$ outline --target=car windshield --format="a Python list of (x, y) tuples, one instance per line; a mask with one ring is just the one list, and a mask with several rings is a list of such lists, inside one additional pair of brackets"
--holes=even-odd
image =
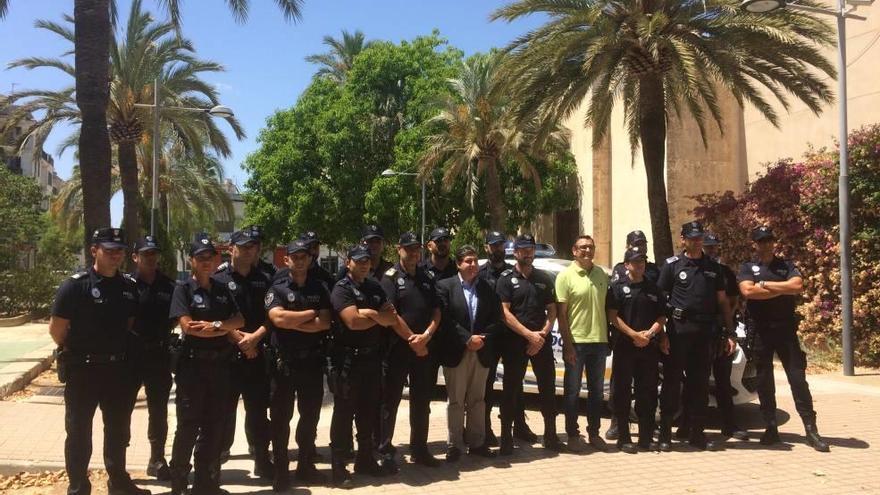
[[(555, 247), (549, 244), (541, 243), (536, 243), (535, 258), (553, 258), (557, 254)], [(505, 258), (510, 259), (514, 259), (514, 252), (513, 241), (507, 241), (505, 244)]]

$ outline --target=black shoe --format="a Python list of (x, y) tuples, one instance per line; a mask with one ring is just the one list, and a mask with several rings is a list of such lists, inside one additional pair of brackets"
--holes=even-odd
[(491, 429), (487, 429), (485, 437), (485, 442), (488, 446), (492, 447), (496, 447), (500, 444), (498, 438)]
[(777, 444), (781, 442), (781, 439), (778, 432), (778, 428), (775, 426), (768, 426), (765, 430), (760, 439), (759, 444), (768, 446)]
[(662, 452), (670, 452), (672, 449), (672, 437), (671, 428), (668, 424), (666, 425), (661, 425), (659, 429), (658, 436), (658, 450)]
[(331, 482), (336, 488), (349, 489), (353, 488), (353, 481), (351, 475), (343, 465), (337, 465), (332, 468), (332, 473)]
[(147, 475), (155, 478), (159, 481), (169, 481), (171, 478), (171, 474), (169, 466), (164, 458), (159, 458), (150, 461), (147, 466), (146, 473)]
[(432, 455), (426, 450), (424, 451), (413, 452), (410, 457), (410, 458), (413, 463), (428, 467), (437, 467), (441, 464), (440, 460)]
[(271, 460), (269, 460), (268, 456), (260, 456), (255, 460), (254, 469), (254, 475), (259, 478), (264, 479), (270, 480), (274, 478), (275, 471), (274, 466)]
[(688, 440), (688, 444), (700, 450), (707, 451), (714, 451), (719, 449), (716, 443), (707, 439), (705, 435), (692, 435)]
[(629, 441), (623, 440), (625, 441), (618, 441), (617, 448), (622, 452), (629, 454), (635, 454), (639, 452), (639, 447), (630, 440)]
[(312, 462), (299, 461), (295, 473), (295, 479), (304, 484), (313, 484), (311, 485), (323, 484), (326, 480), (326, 476), (318, 470)]
[(691, 435), (690, 427), (683, 425), (678, 427), (675, 433), (675, 439), (681, 441), (685, 441), (689, 439)]
[(560, 452), (564, 450), (564, 446), (556, 434), (545, 434), (543, 440), (543, 447), (548, 450), (556, 452)]
[(448, 447), (445, 458), (446, 462), (451, 463), (457, 462), (460, 458), (462, 454), (461, 450), (456, 447), (452, 446)]
[(588, 438), (589, 443), (595, 450), (603, 452), (607, 452), (607, 444), (598, 433), (589, 433)]
[(149, 490), (137, 487), (131, 479), (126, 477), (118, 480), (108, 480), (107, 484), (108, 488), (108, 495), (152, 495)]
[(514, 444), (513, 437), (508, 435), (502, 435), (499, 442), (499, 455), (504, 456), (509, 456), (513, 454), (514, 448)]
[(522, 424), (513, 428), (513, 437), (531, 444), (538, 443), (538, 436), (530, 428), (527, 424)]
[(616, 418), (612, 417), (610, 426), (606, 431), (604, 436), (606, 440), (613, 441), (618, 440), (619, 434), (618, 422)]
[(230, 456), (230, 451), (228, 450), (223, 450), (220, 455), (220, 464), (224, 464), (229, 460)]
[(496, 453), (484, 444), (479, 447), (469, 448), (468, 453), (470, 455), (477, 456), (485, 458), (492, 458), (496, 456)]
[(380, 463), (382, 471), (386, 474), (391, 475), (399, 473), (399, 468), (393, 454), (384, 454)]
[(652, 440), (646, 441), (648, 442), (643, 442), (640, 440), (637, 445), (639, 450), (649, 452), (655, 452), (660, 450), (659, 443)]
[(276, 474), (272, 482), (272, 490), (275, 492), (285, 492), (289, 490), (290, 484), (289, 473), (285, 473), (283, 474)]
[(357, 474), (361, 474), (378, 477), (386, 474), (378, 462), (371, 458), (363, 457), (356, 460), (354, 464), (354, 472)]
[(814, 448), (816, 451), (823, 452), (830, 452), (830, 447), (822, 438), (819, 434), (815, 423), (805, 424), (805, 428), (807, 444)]
[(724, 428), (721, 431), (722, 435), (726, 437), (733, 438), (737, 440), (744, 441), (749, 441), (749, 436), (748, 432), (742, 429), (735, 425)]

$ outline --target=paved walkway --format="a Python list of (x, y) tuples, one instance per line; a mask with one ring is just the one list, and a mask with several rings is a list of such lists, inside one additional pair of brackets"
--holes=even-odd
[[(875, 471), (880, 462), (880, 421), (880, 374), (846, 378), (836, 375), (810, 375), (821, 431), (832, 445), (831, 454), (820, 454), (803, 444), (803, 430), (798, 417), (789, 415), (795, 410), (783, 374), (778, 373), (780, 431), (785, 444), (774, 448), (761, 447), (755, 439), (749, 442), (728, 441), (724, 452), (692, 452), (680, 445), (673, 453), (628, 455), (621, 453), (552, 454), (536, 446), (520, 446), (513, 457), (487, 460), (464, 457), (459, 463), (433, 469), (407, 464), (397, 476), (377, 480), (356, 476), (356, 493), (506, 494), (511, 493), (591, 493), (604, 494), (649, 492), (653, 494), (798, 493), (845, 494), (880, 493), (880, 480)], [(0, 402), (0, 473), (6, 474), (23, 470), (58, 469), (63, 465), (63, 404), (60, 386), (51, 372), (41, 375), (25, 393), (14, 399)], [(232, 459), (224, 466), (224, 487), (233, 493), (272, 493), (270, 488), (251, 477), (241, 420)], [(133, 436), (128, 458), (131, 472), (155, 493), (167, 493), (168, 485), (144, 479), (143, 471), (149, 450), (146, 438), (146, 409), (141, 399), (133, 417)], [(445, 451), (445, 404), (433, 402), (429, 447), (440, 456)], [(740, 406), (741, 425), (758, 437), (761, 427), (757, 404)], [(328, 458), (330, 407), (328, 396), (322, 413), (318, 438), (319, 452)], [(407, 401), (402, 402), (396, 439), (403, 444), (408, 440)], [(93, 467), (101, 468), (101, 428), (96, 421)], [(295, 494), (340, 492), (324, 487), (296, 487)], [(533, 429), (540, 434), (542, 426), (539, 413), (531, 411), (528, 418)], [(63, 494), (63, 485), (22, 493)], [(317, 466), (329, 475), (329, 467), (325, 462)], [(95, 493), (106, 493), (104, 486), (97, 485)], [(172, 405), (171, 432), (175, 429)], [(564, 432), (561, 416), (558, 427)], [(717, 428), (710, 433), (717, 438)]]
[(20, 326), (0, 328), (0, 385), (0, 398), (5, 396), (22, 388), (38, 374), (47, 368), (51, 360), (52, 352), (55, 347), (48, 333), (48, 324), (42, 323), (33, 323)]

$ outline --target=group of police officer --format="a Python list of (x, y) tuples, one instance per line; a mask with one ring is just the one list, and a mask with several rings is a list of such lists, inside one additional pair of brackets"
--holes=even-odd
[[(171, 482), (172, 494), (221, 495), (221, 467), (232, 445), (238, 400), (244, 399), (245, 429), (255, 475), (282, 492), (291, 486), (289, 443), (294, 406), (298, 410), (296, 482), (317, 485), (326, 479), (314, 465), (322, 458), (314, 445), (326, 380), (334, 401), (330, 433), (331, 483), (343, 487), (353, 486), (347, 463), (354, 459), (354, 473), (380, 477), (399, 471), (393, 435), (403, 387), (409, 384), (410, 461), (426, 466), (440, 465), (427, 445), (430, 403), (441, 363), (447, 373), (458, 364), (443, 358), (446, 353), (478, 352), (487, 379), (468, 393), (468, 454), (484, 457), (514, 454), (514, 438), (534, 444), (539, 438), (525, 422), (522, 388), (527, 363), (531, 363), (538, 381), (546, 449), (564, 450), (556, 433), (555, 374), (550, 333), (557, 317), (553, 276), (532, 266), (536, 243), (530, 234), (519, 235), (514, 242), (515, 265), (505, 261), (505, 234), (495, 231), (486, 234), (487, 259), (476, 277), (492, 290), (480, 292), (468, 273), (476, 259), (472, 245), (450, 253), (451, 232), (445, 227), (434, 228), (427, 243), (428, 257), (422, 261), (423, 246), (414, 233), (405, 231), (398, 240), (396, 264), (382, 259), (386, 241), (380, 226), (368, 225), (335, 278), (318, 264), (320, 240), (310, 231), (288, 244), (281, 271), (260, 259), (263, 236), (257, 225), (233, 233), (229, 261), (221, 264), (218, 249), (207, 235), (197, 235), (188, 251), (192, 277), (177, 283), (158, 271), (160, 247), (151, 235), (137, 241), (132, 251), (133, 274), (122, 273), (127, 246), (122, 229), (98, 229), (92, 236), (93, 266), (61, 284), (52, 309), (50, 332), (58, 347), (59, 376), (65, 383), (66, 460), (70, 495), (88, 495), (91, 487), (87, 474), (95, 409), (101, 407), (104, 424), (104, 457), (111, 495), (148, 495), (131, 481), (124, 464), (132, 411), (142, 385), (147, 399), (151, 453), (147, 474)], [(673, 421), (684, 403), (677, 435), (699, 449), (712, 450), (716, 445), (704, 435), (710, 370), (714, 370), (724, 436), (748, 439), (733, 418), (729, 359), (737, 344), (733, 330), (737, 296), (747, 301), (742, 315), (754, 339), (758, 392), (766, 428), (760, 443), (770, 445), (778, 442), (772, 356), (780, 356), (811, 446), (823, 452), (830, 448), (819, 435), (805, 374), (806, 360), (798, 342), (795, 306), (804, 281), (792, 262), (776, 256), (773, 231), (763, 226), (752, 231), (756, 256), (736, 276), (713, 256), (719, 241), (695, 221), (682, 226), (683, 251), (659, 267), (647, 261), (645, 234), (630, 232), (623, 262), (615, 266), (607, 287), (608, 327), (614, 349), (612, 389), (612, 426), (606, 434), (625, 452), (671, 449)], [(451, 323), (449, 297), (437, 297), (437, 283), (454, 276), (460, 279), (442, 287), (463, 292), (470, 329)], [(166, 462), (167, 408), (173, 376), (176, 387), (176, 428), (170, 462)], [(498, 362), (504, 361), (500, 438), (491, 429), (492, 404), (499, 402), (494, 387)], [(608, 277), (592, 269), (590, 236), (581, 236), (571, 250), (578, 264), (589, 258), (590, 276)], [(447, 463), (459, 460), (462, 429), (450, 417)], [(591, 408), (587, 418), (591, 446), (605, 450), (598, 436), (598, 414)], [(629, 407), (634, 388), (639, 440), (633, 444), (629, 431)], [(659, 363), (663, 365), (659, 433), (654, 442)], [(578, 435), (576, 416), (565, 415), (570, 447)], [(567, 331), (578, 305), (566, 297), (564, 320)], [(457, 331), (473, 332), (463, 349), (452, 335)], [(474, 319), (487, 314), (497, 321), (474, 324)]]

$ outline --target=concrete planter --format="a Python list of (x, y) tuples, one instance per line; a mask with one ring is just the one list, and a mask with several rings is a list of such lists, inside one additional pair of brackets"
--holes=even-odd
[(31, 318), (31, 314), (26, 314), (22, 315), (8, 318), (0, 318), (0, 328), (6, 327), (10, 327), (19, 326), (30, 322)]

